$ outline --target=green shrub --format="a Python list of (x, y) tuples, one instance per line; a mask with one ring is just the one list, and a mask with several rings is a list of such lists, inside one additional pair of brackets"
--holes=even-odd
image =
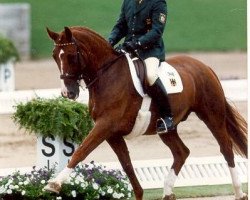
[(0, 36), (0, 64), (2, 63), (6, 63), (7, 61), (12, 59), (16, 61), (19, 60), (19, 55), (17, 50), (12, 42), (8, 39), (4, 38)]
[(47, 99), (37, 98), (30, 101), (26, 103), (21, 103), (16, 106), (16, 111), (13, 116), (14, 121), (22, 128), (26, 129), (29, 133), (33, 132), (34, 134), (47, 137), (52, 135), (57, 136), (62, 139), (70, 139), (76, 143), (80, 143), (86, 136), (93, 127), (93, 123), (89, 114), (87, 106), (83, 104), (60, 97), (55, 99)]

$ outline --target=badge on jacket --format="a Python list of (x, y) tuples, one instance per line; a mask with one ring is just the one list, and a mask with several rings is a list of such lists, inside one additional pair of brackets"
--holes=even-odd
[(166, 15), (162, 13), (160, 13), (159, 20), (162, 24), (165, 24), (166, 22)]

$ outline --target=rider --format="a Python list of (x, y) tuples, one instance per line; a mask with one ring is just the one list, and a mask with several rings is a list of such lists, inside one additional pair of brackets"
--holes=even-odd
[(148, 76), (147, 77), (149, 84), (148, 94), (157, 102), (161, 117), (157, 122), (157, 133), (164, 133), (174, 128), (173, 119), (167, 93), (157, 73), (160, 62), (165, 61), (165, 51), (162, 37), (167, 19), (167, 7), (166, 0), (124, 0), (121, 9), (121, 13), (109, 37), (108, 41), (113, 46), (117, 44), (121, 39), (125, 37), (123, 48), (130, 53), (137, 52), (140, 57), (145, 61)]

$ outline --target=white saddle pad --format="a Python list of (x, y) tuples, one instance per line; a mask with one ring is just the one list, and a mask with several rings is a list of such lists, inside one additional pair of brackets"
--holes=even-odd
[[(183, 88), (183, 86), (182, 81), (178, 72), (172, 66), (165, 62), (162, 62), (158, 70), (158, 74), (168, 94), (174, 93), (178, 93), (182, 92)], [(136, 71), (133, 62), (130, 57), (129, 54), (126, 54), (131, 74), (131, 75), (135, 88), (137, 91), (142, 97), (146, 95), (144, 91), (143, 90), (142, 85), (136, 73)]]
[(181, 78), (179, 74), (174, 67), (173, 67), (166, 62), (162, 62), (159, 68), (158, 74), (162, 82), (163, 83), (168, 94), (175, 93), (179, 93), (183, 91), (183, 86)]

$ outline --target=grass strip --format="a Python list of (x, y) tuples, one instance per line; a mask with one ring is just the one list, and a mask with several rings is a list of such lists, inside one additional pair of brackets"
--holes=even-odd
[[(221, 196), (225, 196), (234, 194), (233, 189), (231, 184), (227, 184), (225, 185), (198, 186), (184, 187), (178, 187), (174, 188), (174, 192), (176, 195), (177, 199), (186, 198), (205, 197)], [(162, 199), (163, 189), (146, 189), (148, 190), (144, 190), (144, 199), (151, 200), (160, 200)], [(247, 183), (242, 185), (244, 193), (248, 193), (248, 187)], [(131, 200), (133, 199), (135, 198), (131, 198)]]

